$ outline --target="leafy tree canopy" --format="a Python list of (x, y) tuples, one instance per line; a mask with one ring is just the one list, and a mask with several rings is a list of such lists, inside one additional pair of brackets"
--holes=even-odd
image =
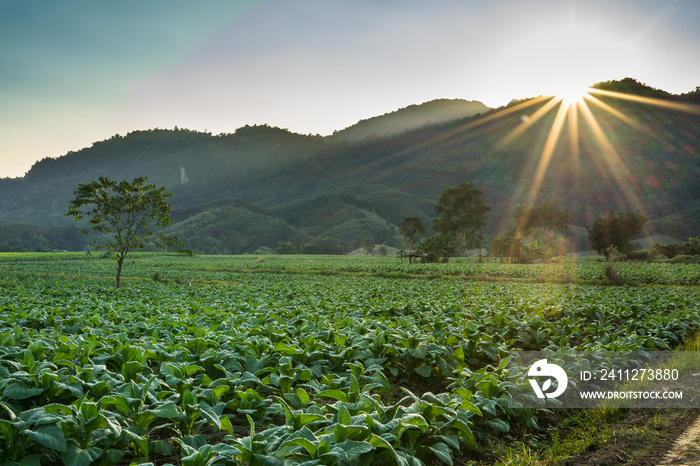
[(642, 229), (649, 219), (640, 210), (635, 211), (621, 212), (613, 213), (597, 218), (591, 227), (586, 226), (589, 241), (593, 250), (601, 254), (605, 254), (606, 258), (609, 256), (610, 246), (615, 246), (621, 253), (626, 254), (632, 251), (633, 247), (630, 240), (634, 236), (640, 233)]
[(483, 192), (475, 188), (473, 182), (464, 182), (458, 187), (451, 187), (444, 190), (440, 196), (434, 210), (439, 217), (433, 220), (433, 230), (446, 235), (456, 235), (465, 252), (469, 249), (480, 246), (484, 241), (483, 235), (480, 231), (486, 224), (487, 214), (491, 209), (482, 197)]
[[(79, 222), (87, 216), (89, 228), (80, 230), (84, 234), (95, 233), (91, 245), (94, 249), (112, 251), (116, 254), (117, 267), (116, 278), (116, 287), (120, 287), (120, 277), (124, 259), (130, 250), (144, 247), (154, 237), (157, 229), (168, 226), (172, 221), (170, 215), (171, 209), (167, 199), (172, 193), (165, 193), (165, 186), (158, 188), (153, 184), (147, 185), (148, 178), (142, 177), (135, 178), (131, 183), (125, 180), (118, 183), (105, 177), (101, 177), (96, 181), (79, 185), (65, 215)], [(178, 240), (158, 232), (154, 239), (156, 246), (165, 249), (171, 246), (181, 247)]]
[(501, 263), (503, 263), (504, 256), (514, 259), (519, 259), (521, 255), (520, 251), (521, 247), (521, 237), (513, 230), (505, 234), (500, 235), (493, 240), (491, 249), (492, 255), (500, 257)]
[(438, 234), (422, 239), (417, 245), (417, 250), (426, 254), (426, 262), (439, 262), (440, 260), (444, 263), (448, 262), (449, 258), (456, 250), (455, 240), (453, 235)]
[(516, 226), (518, 230), (525, 236), (536, 235), (544, 235), (548, 232), (557, 231), (564, 234), (567, 230), (570, 219), (570, 215), (562, 209), (556, 201), (551, 201), (533, 206), (518, 206), (516, 213), (517, 217)]
[(404, 236), (406, 246), (409, 250), (413, 249), (413, 246), (418, 239), (426, 230), (425, 226), (420, 218), (416, 216), (410, 216), (404, 218), (401, 222), (399, 231), (402, 236)]

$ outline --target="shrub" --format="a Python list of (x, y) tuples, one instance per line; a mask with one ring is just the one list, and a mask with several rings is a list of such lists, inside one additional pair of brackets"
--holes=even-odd
[(627, 260), (650, 262), (652, 259), (652, 255), (651, 251), (645, 250), (632, 250), (627, 255)]
[(613, 286), (619, 286), (624, 284), (623, 280), (616, 268), (613, 264), (607, 264), (604, 270), (605, 274)]
[(652, 246), (652, 250), (655, 254), (662, 255), (669, 259), (671, 259), (678, 255), (683, 255), (684, 251), (683, 245), (676, 242), (673, 243), (665, 244), (656, 243)]
[(688, 239), (688, 241), (684, 245), (684, 253), (688, 255), (700, 255), (700, 237), (693, 237)]
[(625, 260), (626, 256), (623, 252), (619, 251), (617, 247), (613, 245), (611, 245), (604, 249), (604, 253), (608, 262), (619, 262)]
[(700, 256), (686, 255), (677, 255), (668, 261), (669, 263), (678, 264), (676, 263), (691, 264), (695, 264), (700, 263)]

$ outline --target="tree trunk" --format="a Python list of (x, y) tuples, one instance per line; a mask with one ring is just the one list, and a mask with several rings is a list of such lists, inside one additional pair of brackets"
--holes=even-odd
[(116, 284), (116, 288), (120, 288), (120, 278), (124, 257), (120, 255), (119, 255), (117, 259), (117, 263)]

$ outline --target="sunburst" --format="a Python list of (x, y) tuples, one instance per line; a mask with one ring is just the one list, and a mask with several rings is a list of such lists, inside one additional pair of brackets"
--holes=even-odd
[[(595, 167), (601, 171), (601, 178), (615, 185), (630, 206), (645, 210), (644, 200), (640, 197), (638, 177), (631, 173), (623, 151), (615, 147), (615, 139), (610, 137), (600, 119), (602, 114), (610, 115), (637, 131), (647, 131), (636, 118), (613, 106), (613, 100), (630, 101), (676, 111), (700, 115), (700, 106), (669, 100), (621, 93), (578, 85), (559, 86), (546, 95), (518, 102), (440, 133), (437, 140), (449, 140), (456, 137), (461, 141), (476, 136), (475, 130), (498, 120), (509, 119), (515, 122), (508, 134), (500, 138), (493, 150), (494, 154), (512, 144), (518, 144), (521, 137), (550, 115), (551, 127), (545, 127), (546, 138), (538, 153), (533, 153), (533, 170), (521, 169), (522, 180), (513, 181), (523, 187), (521, 202), (531, 206), (538, 201), (551, 161), (559, 157), (568, 157), (574, 176), (579, 172), (582, 139), (581, 134), (583, 128), (589, 136), (588, 143), (598, 146), (590, 156), (595, 157)], [(437, 138), (427, 137), (422, 141), (395, 153), (393, 157), (400, 158), (410, 152), (419, 152), (435, 145)], [(564, 151), (558, 144), (564, 131), (568, 136), (568, 148)]]
[(558, 89), (554, 89), (553, 96), (554, 99), (561, 102), (565, 106), (575, 105), (583, 102), (585, 97), (589, 95), (591, 88), (586, 86), (582, 86), (577, 84), (568, 85), (562, 84)]
[(602, 165), (608, 169), (615, 182), (631, 204), (643, 210), (643, 203), (638, 197), (633, 189), (632, 176), (625, 162), (608, 137), (591, 110), (589, 104), (593, 105), (633, 127), (637, 130), (644, 130), (641, 126), (631, 118), (598, 98), (600, 96), (622, 100), (627, 100), (693, 114), (700, 114), (700, 107), (675, 101), (620, 93), (588, 87), (574, 86), (564, 86), (548, 96), (535, 99), (536, 103), (545, 102), (540, 108), (526, 118), (501, 141), (503, 146), (510, 144), (550, 112), (556, 112), (555, 116), (540, 155), (527, 192), (526, 202), (529, 206), (537, 200), (546, 174), (564, 127), (568, 125), (571, 157), (574, 164), (578, 164), (580, 151), (579, 146), (580, 120), (589, 128), (600, 150), (599, 155)]

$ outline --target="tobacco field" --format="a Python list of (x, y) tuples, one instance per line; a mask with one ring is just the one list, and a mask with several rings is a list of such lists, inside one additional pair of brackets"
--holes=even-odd
[(632, 286), (606, 286), (603, 262), (570, 259), (560, 264), (515, 265), (494, 263), (409, 264), (394, 258), (247, 256), (184, 257), (145, 253), (128, 257), (121, 290), (113, 288), (114, 261), (92, 254), (48, 254), (0, 254), (0, 464), (61, 464), (82, 466), (139, 463), (197, 465), (297, 465), (395, 464), (402, 465), (467, 464), (493, 442), (517, 432), (538, 430), (540, 414), (536, 410), (508, 409), (506, 355), (513, 350), (671, 350), (700, 327), (700, 266), (684, 264), (618, 264), (619, 272)]

